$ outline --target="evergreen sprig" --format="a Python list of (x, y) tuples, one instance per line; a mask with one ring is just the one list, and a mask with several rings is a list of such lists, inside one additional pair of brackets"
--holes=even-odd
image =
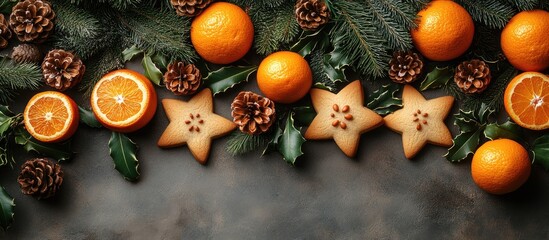
[(244, 133), (240, 131), (234, 131), (230, 136), (227, 142), (226, 149), (227, 152), (234, 156), (240, 155), (260, 149), (264, 149), (271, 140), (272, 136), (268, 134), (268, 135), (263, 134), (255, 135), (251, 135)]
[(102, 76), (111, 71), (117, 69), (124, 67), (124, 62), (122, 54), (123, 48), (115, 46), (111, 49), (106, 49), (99, 53), (88, 61), (86, 64), (87, 70), (83, 80), (80, 84), (80, 90), (84, 91), (84, 96), (90, 96), (93, 88), (95, 84), (100, 80)]
[(295, 17), (293, 9), (294, 5), (289, 3), (287, 4), (283, 4), (276, 7), (262, 6), (258, 6), (251, 9), (251, 15), (255, 30), (254, 46), (259, 54), (263, 55), (267, 55), (273, 52), (281, 49), (282, 45), (286, 44), (286, 45), (296, 38), (301, 31)]
[(409, 31), (414, 25), (415, 14), (409, 6), (396, 1), (382, 0), (375, 0), (373, 1), (364, 1), (366, 9), (370, 9), (373, 17), (374, 24), (384, 39), (386, 39), (389, 48), (394, 49), (408, 49), (412, 47), (412, 40)]
[(11, 61), (4, 59), (0, 59), (0, 104), (5, 104), (12, 100), (16, 95), (17, 91), (22, 90), (34, 90), (38, 88), (41, 84), (42, 77), (41, 70), (37, 65), (26, 63), (21, 64), (17, 64)]
[(470, 0), (457, 0), (457, 2), (465, 8), (471, 15), (474, 20), (482, 23), (490, 27), (500, 29), (504, 27), (505, 25), (514, 14), (515, 13), (512, 7), (503, 3), (503, 2), (496, 0), (486, 0), (482, 1)]

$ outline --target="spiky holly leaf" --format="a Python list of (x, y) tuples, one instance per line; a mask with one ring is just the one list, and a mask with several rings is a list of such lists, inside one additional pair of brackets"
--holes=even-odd
[(92, 111), (91, 111), (80, 106), (78, 106), (80, 117), (80, 121), (90, 127), (95, 128), (100, 128), (103, 126), (102, 125), (96, 118)]
[(3, 137), (10, 131), (14, 121), (14, 115), (9, 109), (7, 106), (0, 105), (0, 137)]
[(125, 135), (121, 133), (116, 132), (112, 132), (112, 134), (108, 144), (110, 151), (110, 155), (113, 160), (115, 165), (115, 169), (122, 174), (125, 179), (129, 181), (136, 181), (139, 177), (140, 174), (138, 170), (139, 164), (138, 160), (136, 156), (137, 150), (137, 145), (130, 139)]
[(500, 125), (496, 123), (488, 124), (485, 129), (484, 132), (485, 137), (491, 140), (502, 138), (510, 139), (521, 142), (525, 142), (522, 133), (522, 128), (518, 125), (510, 121), (508, 121)]
[(533, 162), (542, 165), (548, 172), (549, 170), (549, 134), (546, 134), (534, 140), (533, 149), (534, 158)]
[(212, 90), (213, 95), (226, 91), (236, 85), (242, 82), (248, 81), (251, 74), (257, 70), (258, 66), (231, 66), (227, 67), (223, 67), (218, 70), (209, 73), (208, 75), (204, 80), (204, 85)]
[(340, 44), (343, 44), (341, 40), (342, 36), (335, 38), (335, 43), (334, 48), (329, 54), (328, 52), (329, 57), (328, 61), (330, 65), (337, 69), (343, 69), (343, 68), (351, 65), (351, 59), (346, 55), (342, 52), (342, 45)]
[(0, 226), (4, 231), (8, 229), (10, 227), (14, 220), (14, 211), (15, 203), (14, 198), (11, 197), (4, 188), (0, 186)]
[(428, 89), (434, 89), (439, 88), (447, 84), (448, 84), (449, 80), (453, 78), (453, 70), (448, 67), (440, 68), (439, 67), (435, 67), (435, 69), (428, 73), (425, 78), (421, 83), (419, 90), (424, 91)]
[(299, 39), (295, 44), (291, 46), (290, 50), (299, 54), (304, 57), (308, 56), (312, 52), (315, 50), (322, 50), (329, 45), (329, 40), (328, 35), (321, 29), (315, 32), (303, 31)]
[(271, 139), (267, 144), (267, 145), (263, 151), (262, 155), (272, 152), (278, 149), (278, 145), (283, 132), (281, 128), (277, 125), (275, 126), (271, 126), (275, 128), (275, 129), (272, 134)]
[(312, 106), (301, 106), (299, 107), (295, 107), (291, 110), (295, 113), (294, 117), (296, 122), (297, 123), (303, 126), (309, 126), (311, 122), (312, 122), (316, 115), (316, 113)]
[(142, 65), (144, 69), (144, 75), (150, 80), (157, 85), (160, 86), (162, 82), (163, 75), (159, 68), (153, 61), (150, 55), (146, 54), (144, 54), (142, 62)]
[(70, 140), (62, 143), (47, 143), (41, 142), (33, 138), (23, 127), (20, 127), (15, 130), (15, 143), (22, 145), (24, 150), (28, 152), (34, 152), (42, 156), (50, 157), (55, 159), (58, 161), (65, 161), (71, 159), (74, 153), (71, 150), (71, 144)]
[(294, 166), (296, 160), (299, 156), (303, 155), (301, 148), (302, 144), (305, 142), (305, 138), (301, 134), (300, 129), (295, 128), (294, 123), (293, 114), (289, 112), (286, 123), (285, 128), (279, 140), (278, 146), (278, 150), (282, 155), (284, 160), (290, 164)]
[(395, 84), (382, 85), (384, 86), (373, 92), (370, 95), (367, 100), (367, 107), (373, 110), (381, 115), (386, 115), (391, 113), (401, 108), (402, 106), (402, 100), (394, 95), (401, 90), (401, 85)]
[(130, 47), (125, 49), (124, 50), (122, 53), (124, 62), (127, 62), (134, 58), (136, 56), (143, 53), (143, 50), (138, 48), (136, 45), (134, 45)]

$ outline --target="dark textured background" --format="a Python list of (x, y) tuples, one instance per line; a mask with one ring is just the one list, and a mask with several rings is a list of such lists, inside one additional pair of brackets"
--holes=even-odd
[[(363, 135), (357, 159), (347, 159), (332, 141), (308, 142), (302, 147), (305, 155), (299, 159), (297, 167), (289, 167), (276, 152), (262, 158), (258, 152), (238, 157), (229, 156), (224, 150), (226, 138), (215, 140), (208, 166), (202, 166), (195, 161), (186, 147), (164, 150), (156, 147), (156, 142), (168, 123), (163, 110), (159, 106), (156, 116), (147, 127), (129, 136), (141, 147), (139, 153), (141, 177), (138, 183), (126, 182), (114, 168), (107, 146), (110, 132), (81, 125), (73, 140), (73, 150), (78, 153), (73, 160), (63, 164), (65, 179), (60, 193), (52, 200), (39, 200), (22, 194), (16, 181), (18, 169), (28, 155), (24, 153), (19, 154), (16, 170), (5, 167), (0, 170), (0, 182), (16, 200), (15, 224), (6, 232), (0, 232), (1, 239), (366, 239), (422, 239), (434, 237), (448, 239), (549, 239), (549, 174), (538, 166), (534, 167), (529, 181), (517, 192), (504, 196), (494, 196), (483, 192), (475, 186), (470, 176), (470, 163), (453, 164), (443, 159), (446, 149), (428, 145), (413, 161), (405, 160), (401, 145), (401, 136), (382, 127)], [(254, 80), (215, 98), (215, 109), (221, 116), (230, 117), (230, 103), (241, 88), (257, 89)], [(20, 113), (32, 93), (26, 93), (19, 97), (11, 109)], [(160, 98), (175, 97), (162, 88), (156, 88)], [(84, 102), (77, 93), (71, 93), (75, 100)], [(429, 97), (440, 96), (440, 92), (428, 92)], [(134, 63), (131, 68), (139, 69)]]

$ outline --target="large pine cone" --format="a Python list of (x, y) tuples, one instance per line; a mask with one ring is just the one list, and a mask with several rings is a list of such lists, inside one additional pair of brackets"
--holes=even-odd
[(35, 158), (27, 161), (22, 165), (20, 174), (18, 177), (18, 181), (22, 191), (24, 194), (36, 196), (40, 199), (43, 198), (48, 198), (54, 196), (59, 189), (63, 182), (63, 177), (64, 175), (60, 165), (51, 161), (51, 160), (40, 158)]
[(302, 29), (307, 30), (315, 30), (328, 22), (330, 18), (330, 14), (329, 10), (324, 1), (320, 0), (298, 0), (295, 6), (295, 13), (298, 23)]
[(389, 76), (391, 80), (397, 83), (410, 83), (416, 80), (421, 73), (424, 65), (421, 59), (418, 54), (410, 51), (397, 51), (393, 53), (393, 56), (389, 63)]
[(232, 103), (231, 105), (233, 120), (233, 122), (237, 124), (242, 132), (249, 134), (259, 134), (268, 131), (275, 120), (275, 103), (269, 99), (249, 91), (245, 91), (239, 93)]
[(171, 5), (175, 8), (177, 15), (182, 16), (186, 16), (191, 17), (199, 15), (212, 1), (210, 0), (170, 0)]
[(468, 93), (470, 94), (483, 92), (488, 86), (491, 80), (491, 74), (490, 70), (488, 66), (483, 60), (474, 59), (470, 61), (465, 61), (458, 65), (455, 72), (454, 79), (455, 82), (460, 88), (464, 93)]
[(15, 47), (14, 46), (11, 56), (12, 60), (18, 63), (34, 63), (39, 64), (42, 59), (42, 54), (38, 47), (36, 45), (32, 44), (21, 44)]
[(42, 64), (43, 77), (44, 77), (46, 84), (60, 91), (64, 91), (77, 85), (81, 80), (85, 71), (85, 66), (81, 60), (77, 56), (70, 52), (60, 49), (54, 49), (47, 54)]
[(191, 95), (197, 92), (202, 82), (202, 77), (199, 69), (195, 65), (191, 64), (186, 64), (182, 62), (174, 62), (168, 65), (166, 73), (164, 75), (164, 83), (167, 89), (171, 91), (177, 95)]
[(47, 1), (39, 0), (24, 0), (15, 5), (11, 14), (9, 25), (21, 42), (31, 42), (40, 43), (46, 40), (54, 28), (53, 20), (56, 16), (51, 6)]
[(2, 49), (6, 48), (8, 44), (8, 40), (12, 37), (12, 34), (8, 26), (8, 23), (3, 14), (0, 14), (0, 49)]

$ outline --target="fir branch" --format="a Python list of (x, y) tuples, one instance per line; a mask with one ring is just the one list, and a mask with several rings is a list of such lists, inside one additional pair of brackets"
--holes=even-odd
[(240, 155), (260, 149), (264, 149), (267, 145), (271, 139), (270, 134), (249, 135), (240, 131), (234, 131), (230, 136), (227, 142), (226, 149), (227, 152), (234, 156), (236, 155)]
[(416, 12), (418, 12), (424, 8), (429, 2), (429, 0), (401, 0), (401, 1), (409, 6)]
[(0, 103), (5, 104), (12, 100), (18, 90), (35, 90), (41, 85), (42, 81), (42, 76), (40, 67), (34, 64), (26, 63), (20, 64), (16, 64), (11, 61), (5, 60), (0, 60)]
[(81, 8), (77, 7), (76, 5), (61, 1), (53, 1), (53, 7), (56, 14), (56, 19), (55, 23), (56, 30), (61, 31), (65, 35), (77, 36), (91, 38), (95, 38), (100, 32), (101, 25), (99, 21), (90, 13)]
[(487, 0), (483, 1), (469, 0), (457, 0), (456, 2), (462, 5), (471, 15), (474, 20), (482, 23), (492, 28), (502, 29), (505, 25), (510, 19), (514, 14), (514, 10), (510, 6), (505, 4), (500, 1), (496, 0)]
[(483, 60), (489, 62), (493, 62), (497, 61), (501, 59), (503, 55), (500, 44), (501, 31), (497, 29), (490, 28), (484, 25), (480, 24), (476, 26), (476, 31), (474, 41), (471, 47), (471, 52), (477, 57), (479, 57)]
[[(504, 0), (504, 1), (518, 9), (522, 11), (523, 10), (530, 10), (534, 9), (537, 5), (538, 4), (538, 0)], [(539, 2), (541, 5), (542, 3), (547, 0), (539, 0)]]
[[(412, 42), (410, 34), (408, 30), (408, 26), (412, 26), (413, 22), (413, 16), (407, 15), (404, 17), (396, 12), (394, 12), (395, 9), (399, 9), (400, 6), (392, 4), (392, 3), (386, 0), (365, 0), (365, 10), (369, 9), (373, 17), (374, 24), (383, 38), (387, 40), (390, 49), (401, 49), (403, 50), (412, 48)], [(396, 16), (401, 16), (400, 21), (396, 21)]]
[(84, 96), (90, 96), (92, 90), (95, 85), (102, 77), (102, 76), (111, 71), (117, 69), (124, 67), (124, 63), (122, 54), (123, 48), (121, 47), (115, 47), (111, 49), (106, 49), (93, 57), (86, 63), (86, 71), (83, 80), (80, 85), (80, 90), (85, 91)]
[(280, 6), (283, 4), (291, 4), (291, 5), (295, 4), (295, 1), (287, 0), (233, 0), (229, 1), (231, 2), (238, 5), (242, 7), (250, 7), (254, 6), (261, 7), (267, 7), (272, 8)]
[[(405, 3), (399, 0), (377, 0), (375, 1), (371, 1), (373, 5), (378, 5), (381, 10), (390, 16), (390, 18), (395, 20), (399, 25), (404, 26), (407, 30), (416, 27), (417, 25), (415, 21), (416, 17), (416, 13), (415, 8), (413, 4)], [(413, 2), (419, 2), (422, 7), (421, 1), (416, 1)]]
[(373, 23), (372, 15), (371, 11), (365, 10), (361, 3), (342, 1), (333, 1), (333, 5), (335, 12), (335, 25), (330, 34), (333, 44), (339, 46), (341, 50), (341, 55), (347, 56), (357, 72), (365, 75), (384, 76), (387, 68), (387, 63), (390, 57), (386, 51), (386, 41), (381, 37)]
[(254, 8), (251, 15), (254, 23), (255, 32), (254, 45), (258, 54), (267, 55), (280, 49), (283, 44), (288, 44), (297, 37), (300, 32), (300, 28), (295, 18), (293, 10), (293, 5), (286, 4), (276, 8), (264, 7)]

